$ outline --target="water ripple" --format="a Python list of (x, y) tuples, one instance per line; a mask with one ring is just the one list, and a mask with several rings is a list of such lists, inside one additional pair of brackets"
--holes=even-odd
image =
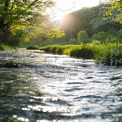
[(121, 68), (111, 67), (104, 66), (95, 64), (93, 60), (86, 60), (71, 58), (67, 56), (63, 56), (37, 53), (33, 51), (19, 50), (18, 51), (2, 52), (0, 54), (0, 59), (6, 58), (6, 60), (15, 58), (16, 56), (16, 61), (21, 60), (25, 67), (18, 69), (11, 68), (11, 69), (4, 68), (0, 68), (0, 122), (15, 122), (19, 121), (28, 122), (86, 122), (121, 122), (122, 120), (122, 72)]

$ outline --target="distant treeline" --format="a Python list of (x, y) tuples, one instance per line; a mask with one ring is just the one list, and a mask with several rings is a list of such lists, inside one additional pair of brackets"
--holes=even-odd
[(87, 41), (90, 42), (94, 40), (100, 41), (103, 42), (107, 41), (111, 42), (115, 42), (117, 41), (121, 42), (122, 36), (122, 24), (119, 23), (114, 21), (113, 16), (111, 17), (107, 17), (105, 16), (107, 11), (106, 7), (110, 5), (104, 4), (98, 6), (90, 8), (84, 8), (78, 11), (73, 12), (69, 14), (67, 14), (61, 23), (60, 27), (65, 33), (65, 37), (63, 39), (69, 41), (73, 39), (77, 39), (78, 38), (77, 36), (80, 31), (86, 31), (88, 33), (88, 37)]

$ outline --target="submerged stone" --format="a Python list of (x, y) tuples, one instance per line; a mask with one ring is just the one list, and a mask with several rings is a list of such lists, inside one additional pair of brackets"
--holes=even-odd
[(5, 63), (4, 64), (2, 63), (0, 64), (0, 68), (20, 68), (24, 66), (21, 64), (16, 63), (12, 62), (9, 62)]

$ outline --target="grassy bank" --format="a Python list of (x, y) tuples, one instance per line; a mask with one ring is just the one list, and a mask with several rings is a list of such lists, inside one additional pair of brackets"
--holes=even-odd
[(104, 63), (106, 65), (118, 66), (122, 66), (122, 44), (119, 43), (115, 44), (108, 43), (106, 44), (101, 44), (97, 45), (93, 44), (89, 44), (73, 45), (64, 45), (66, 46), (57, 45), (47, 46), (40, 49), (42, 49), (47, 53), (59, 54), (63, 54), (68, 55), (74, 57), (86, 59), (95, 59), (96, 61), (96, 63)]
[(14, 49), (10, 46), (6, 45), (0, 45), (0, 50), (9, 50)]

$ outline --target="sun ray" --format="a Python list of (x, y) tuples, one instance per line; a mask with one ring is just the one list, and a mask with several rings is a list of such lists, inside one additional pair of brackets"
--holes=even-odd
[[(50, 19), (53, 21), (57, 20), (61, 20), (66, 14), (71, 12), (74, 11), (78, 10), (84, 7), (89, 7), (94, 6), (99, 4), (99, 0), (53, 0), (56, 4), (55, 3), (55, 7), (48, 9), (47, 13), (50, 15)], [(102, 0), (100, 1), (104, 2), (107, 0)]]

